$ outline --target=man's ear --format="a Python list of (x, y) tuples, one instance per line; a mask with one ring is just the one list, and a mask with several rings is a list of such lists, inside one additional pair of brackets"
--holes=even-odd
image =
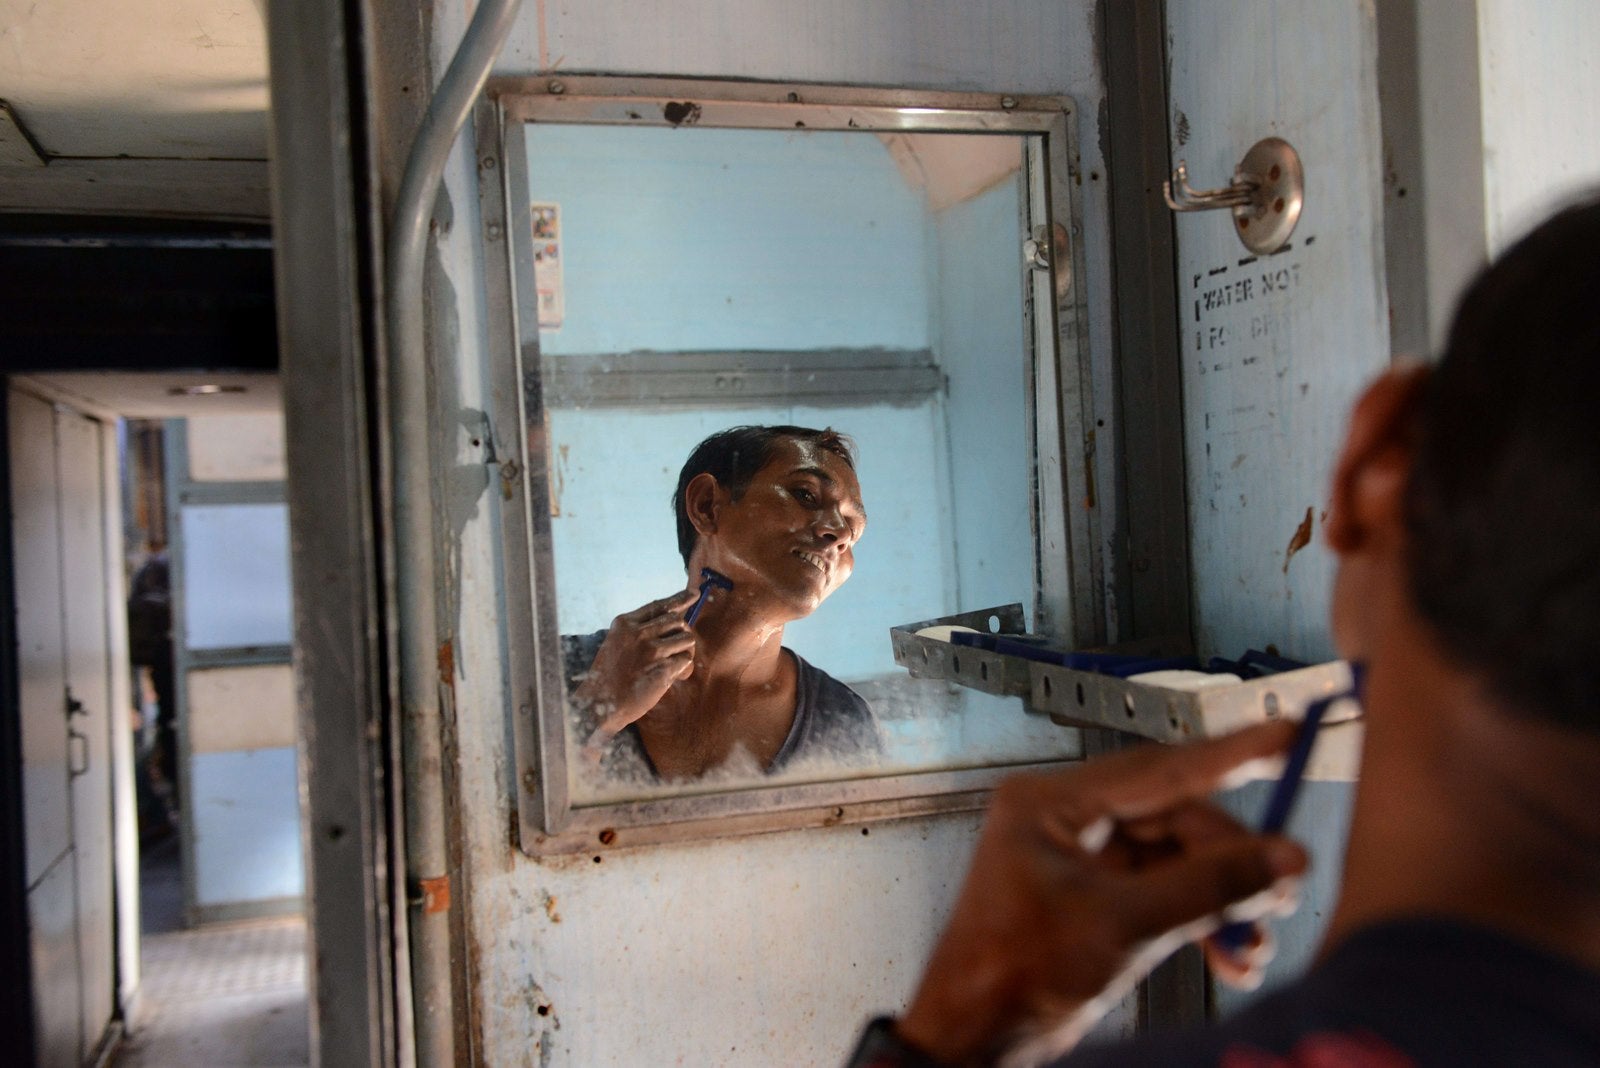
[(685, 487), (684, 499), (687, 516), (699, 536), (704, 536), (715, 533), (722, 507), (728, 501), (728, 496), (714, 476), (707, 472), (703, 472), (693, 477)]
[(1362, 550), (1376, 536), (1399, 532), (1403, 523), (1404, 499), (1415, 448), (1415, 434), (1423, 393), (1432, 370), (1424, 365), (1389, 371), (1370, 385), (1355, 405), (1341, 455), (1334, 473), (1329, 511), (1324, 530), (1329, 546), (1340, 555)]

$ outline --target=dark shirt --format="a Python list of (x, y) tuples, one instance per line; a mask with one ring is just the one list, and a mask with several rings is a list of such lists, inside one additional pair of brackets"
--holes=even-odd
[(169, 571), (169, 564), (164, 554), (154, 554), (136, 572), (132, 580), (128, 604), (128, 634), (130, 661), (133, 665), (159, 667), (171, 664), (173, 653)]
[(1399, 1068), (1403, 1066), (1591, 1066), (1600, 1064), (1600, 975), (1571, 961), (1492, 930), (1444, 920), (1408, 920), (1377, 925), (1355, 934), (1297, 981), (1264, 996), (1217, 1025), (1202, 1030), (1159, 1035), (1116, 1045), (1082, 1047), (1057, 1063), (1057, 1068), (1121, 1068), (1134, 1065), (1213, 1066), (1220, 1068)]
[[(784, 742), (765, 771), (770, 774), (807, 760), (825, 761), (831, 764), (859, 765), (875, 762), (883, 748), (874, 714), (863, 698), (844, 684), (785, 647), (797, 666), (796, 705), (794, 720)], [(626, 775), (630, 766), (642, 766), (651, 778), (659, 777), (643, 746), (635, 724), (631, 724), (615, 738), (601, 766), (609, 773)], [(573, 687), (591, 665), (607, 633), (605, 629), (588, 635), (562, 636), (565, 670), (569, 688)]]

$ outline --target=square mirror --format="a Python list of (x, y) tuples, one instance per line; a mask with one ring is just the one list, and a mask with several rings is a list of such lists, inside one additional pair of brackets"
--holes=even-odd
[(1062, 99), (644, 79), (570, 78), (493, 84), (478, 112), (478, 140), (496, 411), (502, 475), (509, 651), (523, 848), (534, 853), (597, 850), (671, 838), (877, 818), (978, 805), (1001, 771), (1080, 756), (1081, 737), (1018, 700), (911, 674), (896, 664), (890, 627), (1018, 604), (1028, 630), (1090, 644), (1099, 618), (1092, 487), (1087, 484), (1089, 414), (1073, 209), (1072, 102)]

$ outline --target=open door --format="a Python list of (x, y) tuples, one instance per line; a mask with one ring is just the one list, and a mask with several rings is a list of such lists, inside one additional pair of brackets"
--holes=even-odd
[(112, 824), (112, 713), (125, 706), (125, 688), (113, 680), (113, 638), (107, 599), (110, 560), (106, 463), (109, 428), (99, 421), (16, 388), (8, 388), (7, 447), (11, 489), (9, 507), (14, 564), (27, 889), (36, 1058), (44, 1066), (91, 1063), (109, 1038), (116, 1006)]

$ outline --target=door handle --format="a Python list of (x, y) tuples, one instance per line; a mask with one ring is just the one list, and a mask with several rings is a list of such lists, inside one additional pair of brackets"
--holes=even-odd
[(1237, 234), (1249, 252), (1264, 256), (1283, 248), (1294, 230), (1304, 203), (1304, 173), (1297, 151), (1285, 140), (1271, 136), (1255, 143), (1239, 163), (1228, 186), (1197, 191), (1189, 185), (1186, 161), (1180, 160), (1170, 179), (1163, 183), (1164, 201), (1175, 212), (1191, 212), (1231, 208)]
[(90, 764), (90, 755), (89, 738), (86, 734), (69, 728), (69, 780), (87, 774)]

